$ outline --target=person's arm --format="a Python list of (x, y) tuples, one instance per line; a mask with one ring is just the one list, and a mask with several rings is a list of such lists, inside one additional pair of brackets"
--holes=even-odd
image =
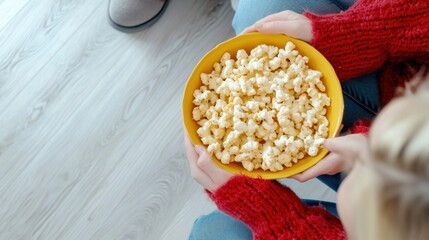
[(382, 66), (387, 59), (391, 61), (400, 61), (408, 58), (419, 57), (429, 52), (429, 27), (427, 23), (429, 16), (429, 1), (401, 0), (361, 0), (344, 12), (322, 16), (307, 12), (303, 14), (311, 20), (313, 37), (310, 43), (327, 58), (334, 67), (340, 79), (345, 80), (374, 71)]
[(319, 207), (307, 207), (301, 201), (288, 187), (282, 185), (277, 182), (259, 179), (254, 179), (240, 175), (235, 176), (221, 169), (213, 162), (209, 153), (201, 146), (194, 147), (186, 133), (184, 134), (185, 140), (186, 153), (192, 175), (194, 179), (204, 187), (209, 195), (221, 210), (242, 221), (248, 225), (252, 230), (254, 235), (254, 239), (265, 239), (263, 240), (276, 239), (345, 239), (345, 233), (339, 220), (325, 210)]
[(307, 207), (303, 203), (293, 191), (277, 182), (260, 179), (255, 179), (240, 175), (238, 175), (229, 180), (228, 182), (209, 195), (216, 204), (220, 210), (240, 220), (246, 224), (251, 228), (254, 235), (254, 239), (315, 239), (346, 239), (345, 232), (339, 220), (325, 210), (320, 207)]

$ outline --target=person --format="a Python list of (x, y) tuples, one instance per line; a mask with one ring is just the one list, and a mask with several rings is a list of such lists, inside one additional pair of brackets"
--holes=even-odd
[[(114, 28), (120, 31), (130, 33), (139, 31), (154, 24), (162, 15), (165, 11), (170, 0), (109, 0), (108, 9), (108, 15), (109, 21)], [(235, 10), (239, 0), (231, 0), (231, 7)]]
[[(249, 27), (245, 25), (240, 27), (246, 32), (257, 31), (265, 33), (281, 33), (306, 40), (322, 52), (333, 65), (342, 82), (345, 99), (345, 119), (348, 123), (347, 129), (359, 118), (372, 118), (377, 114), (379, 106), (384, 106), (394, 95), (396, 86), (401, 86), (413, 76), (421, 66), (427, 65), (429, 61), (428, 51), (429, 47), (428, 25), (424, 22), (429, 13), (429, 2), (425, 1), (397, 0), (390, 1), (382, 0), (377, 1), (361, 0), (348, 9), (337, 14), (330, 14), (321, 16), (308, 12), (302, 15), (290, 11), (286, 11), (267, 16)], [(333, 189), (337, 189), (340, 182), (339, 173), (343, 168), (344, 160), (337, 154), (331, 153), (318, 164), (306, 171), (293, 177), (301, 182), (325, 174), (334, 174)], [(224, 226), (247, 229), (245, 225), (221, 213), (216, 212), (198, 220), (224, 222)], [(244, 4), (253, 1), (240, 1), (233, 24), (235, 28), (241, 30), (236, 17), (245, 9)], [(338, 138), (346, 143), (354, 135), (350, 135)], [(368, 126), (356, 125), (357, 129), (364, 129)], [(321, 1), (305, 1), (312, 3)], [(381, 101), (377, 100), (381, 93)], [(259, 10), (264, 7), (254, 7)], [(366, 73), (372, 74), (360, 76)], [(277, 2), (271, 0), (267, 2)]]
[(195, 222), (198, 226), (191, 234), (190, 239), (328, 239), (341, 239), (366, 240), (385, 239), (394, 240), (404, 239), (423, 240), (429, 238), (429, 230), (426, 226), (429, 220), (429, 151), (426, 146), (429, 139), (429, 87), (429, 77), (425, 81), (416, 94), (397, 98), (388, 104), (376, 118), (367, 137), (361, 133), (347, 135), (347, 142), (343, 141), (344, 136), (326, 140), (325, 145), (331, 152), (340, 156), (352, 165), (349, 173), (342, 183), (338, 192), (337, 201), (338, 210), (341, 221), (321, 207), (305, 205), (289, 188), (276, 182), (239, 175), (235, 176), (221, 169), (212, 161), (209, 153), (201, 145), (194, 148), (186, 134), (185, 139), (187, 155), (192, 175), (206, 190), (219, 209), (237, 219), (225, 222), (219, 221), (225, 218), (224, 214), (219, 213), (215, 224), (220, 223), (220, 227), (211, 225), (214, 222)]

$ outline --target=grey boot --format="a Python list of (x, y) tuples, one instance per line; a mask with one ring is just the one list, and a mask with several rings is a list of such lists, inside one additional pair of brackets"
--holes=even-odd
[(108, 15), (112, 26), (121, 31), (126, 32), (135, 32), (141, 30), (145, 27), (149, 26), (158, 20), (159, 18), (165, 10), (169, 0), (109, 0)]

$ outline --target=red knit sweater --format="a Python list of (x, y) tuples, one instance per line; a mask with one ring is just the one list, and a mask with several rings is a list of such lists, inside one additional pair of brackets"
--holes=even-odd
[(275, 181), (270, 181), (259, 179), (254, 179), (241, 175), (237, 175), (228, 181), (225, 185), (221, 187), (213, 194), (208, 193), (220, 210), (240, 220), (249, 226), (252, 230), (254, 239), (259, 240), (305, 239), (312, 240), (326, 240), (347, 239), (340, 221), (334, 216), (320, 207), (308, 207), (288, 188)]
[(429, 0), (360, 0), (346, 11), (336, 14), (320, 16), (308, 12), (304, 13), (312, 21), (313, 33), (312, 45), (322, 53), (330, 62), (341, 80), (345, 80), (365, 74), (380, 69), (379, 82), (382, 104), (383, 106), (395, 95), (395, 91), (398, 86), (402, 86), (419, 70), (421, 66), (429, 64)]
[[(381, 68), (379, 79), (382, 96), (382, 104), (386, 103), (394, 96), (395, 88), (411, 78), (422, 65), (429, 64), (429, 0), (360, 0), (348, 10), (338, 14), (320, 16), (307, 12), (306, 16), (311, 19), (313, 27), (313, 44), (332, 64), (341, 80), (346, 80)], [(217, 205), (219, 209), (244, 222), (252, 229), (255, 239), (346, 239), (346, 234), (339, 220), (320, 207), (307, 207), (301, 201), (290, 189), (274, 181), (268, 181), (260, 179), (253, 179), (243, 176), (235, 176), (215, 192), (208, 194)], [(353, 128), (353, 132), (365, 132), (369, 129), (361, 125)]]

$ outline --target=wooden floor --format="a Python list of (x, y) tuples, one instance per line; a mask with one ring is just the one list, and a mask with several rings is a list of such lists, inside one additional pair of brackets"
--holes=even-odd
[[(181, 96), (188, 76), (199, 59), (213, 46), (234, 35), (231, 22), (234, 13), (228, 1), (214, 0), (173, 0), (160, 20), (150, 28), (134, 34), (124, 34), (113, 29), (107, 22), (107, 0), (0, 0), (0, 240), (37, 239), (167, 239), (186, 239), (194, 221), (199, 215), (211, 212), (215, 207), (204, 194), (202, 188), (191, 179), (184, 153), (181, 114)], [(285, 181), (302, 196), (334, 200), (334, 194), (315, 180), (305, 184), (290, 181)]]

